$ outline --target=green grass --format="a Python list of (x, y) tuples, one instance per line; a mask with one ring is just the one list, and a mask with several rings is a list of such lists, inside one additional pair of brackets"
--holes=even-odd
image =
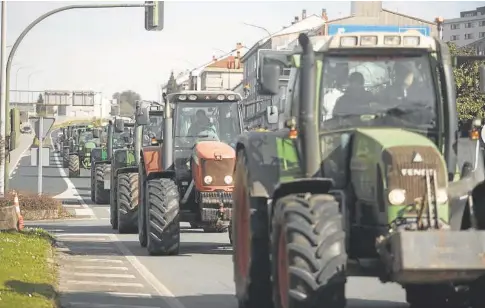
[(56, 283), (57, 279), (56, 269), (52, 260), (53, 256), (52, 238), (44, 231), (39, 229), (22, 232), (0, 232), (0, 308), (20, 307), (25, 308), (51, 308), (56, 307)]

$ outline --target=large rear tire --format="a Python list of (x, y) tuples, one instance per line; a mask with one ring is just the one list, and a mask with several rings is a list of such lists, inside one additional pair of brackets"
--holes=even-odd
[[(147, 218), (146, 207), (147, 209), (146, 196), (146, 186), (144, 181), (145, 177), (144, 169), (139, 173), (139, 197), (140, 199), (138, 207), (138, 236), (139, 242), (141, 247), (145, 248), (147, 245), (147, 224), (146, 222)], [(141, 164), (143, 165), (143, 161)]]
[(63, 168), (69, 168), (69, 148), (64, 148), (63, 151)]
[(345, 290), (346, 277), (345, 272), (347, 257), (345, 247), (345, 234), (342, 224), (342, 217), (339, 211), (339, 205), (333, 196), (322, 194), (316, 195), (288, 195), (276, 201), (272, 220), (271, 241), (273, 296), (274, 308), (324, 307), (341, 308), (346, 307)]
[(147, 214), (147, 234), (148, 238), (147, 245), (147, 249), (150, 255), (176, 255), (179, 253), (180, 241), (180, 222), (179, 193), (177, 185), (172, 179), (166, 178), (148, 180), (147, 186), (147, 199), (148, 203)]
[(110, 190), (108, 190), (104, 189), (104, 180), (105, 174), (107, 174), (108, 169), (109, 171), (110, 166), (106, 164), (96, 165), (96, 169), (95, 194), (95, 203), (98, 204), (108, 204), (110, 200)]
[(117, 186), (117, 206), (118, 228), (118, 233), (137, 233), (138, 217), (138, 200), (139, 196), (138, 185), (138, 173), (123, 173), (118, 175)]
[(69, 172), (69, 178), (76, 178), (80, 176), (80, 167), (79, 156), (75, 154), (71, 154), (70, 156), (69, 154), (69, 166), (68, 164)]

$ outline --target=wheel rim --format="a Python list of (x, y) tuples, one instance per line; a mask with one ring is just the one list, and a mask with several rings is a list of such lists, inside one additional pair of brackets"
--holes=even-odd
[(280, 234), (278, 244), (278, 285), (281, 307), (284, 308), (289, 308), (288, 297), (289, 284), (288, 273), (288, 265), (287, 246), (287, 242), (286, 231), (283, 227)]

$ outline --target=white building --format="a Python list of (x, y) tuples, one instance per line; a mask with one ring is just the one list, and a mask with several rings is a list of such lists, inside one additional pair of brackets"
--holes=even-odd
[(446, 41), (451, 41), (460, 47), (472, 44), (478, 40), (485, 38), (485, 6), (479, 7), (476, 10), (460, 12), (460, 17), (444, 21), (443, 38)]
[[(247, 48), (240, 43), (237, 43), (235, 49), (228, 53), (218, 58), (214, 56), (211, 61), (197, 68), (180, 73), (175, 77), (177, 85), (182, 86), (182, 89), (189, 90), (226, 90), (231, 89), (238, 85), (243, 80), (243, 71), (240, 59), (242, 58), (247, 51)], [(162, 86), (162, 93), (166, 91), (167, 87), (167, 83)]]

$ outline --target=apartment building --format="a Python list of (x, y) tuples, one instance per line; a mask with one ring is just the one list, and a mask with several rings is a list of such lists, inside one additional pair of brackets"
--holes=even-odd
[(471, 11), (460, 12), (460, 17), (447, 20), (444, 21), (443, 35), (444, 41), (450, 41), (461, 47), (469, 45), (477, 41), (485, 38), (485, 6), (483, 6)]

